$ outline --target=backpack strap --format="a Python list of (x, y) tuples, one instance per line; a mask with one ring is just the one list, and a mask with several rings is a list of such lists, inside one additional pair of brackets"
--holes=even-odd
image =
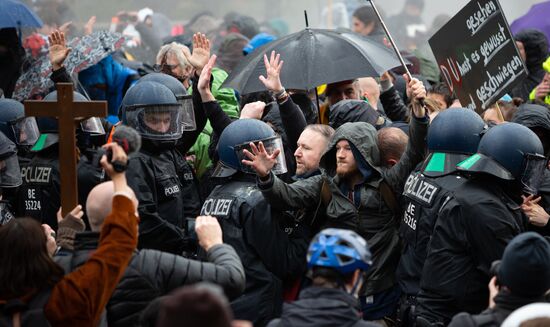
[(394, 214), (395, 215), (399, 215), (401, 212), (401, 208), (395, 194), (389, 185), (385, 180), (382, 180), (379, 185), (379, 191), (382, 197), (382, 198), (386, 204)]
[(331, 200), (332, 198), (332, 193), (330, 189), (330, 187), (325, 177), (323, 180), (321, 191), (321, 200), (326, 207)]

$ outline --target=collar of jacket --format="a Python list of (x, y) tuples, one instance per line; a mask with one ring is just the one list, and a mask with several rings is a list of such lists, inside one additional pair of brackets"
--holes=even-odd
[(514, 294), (506, 290), (501, 289), (494, 299), (495, 305), (495, 309), (499, 309), (506, 310), (511, 312), (519, 308), (531, 303), (540, 302), (545, 302), (544, 296), (532, 297), (527, 297)]
[(74, 242), (74, 251), (89, 250), (95, 250), (98, 246), (100, 234), (99, 232), (94, 232), (88, 231), (86, 232), (80, 232), (76, 234)]
[(356, 298), (351, 295), (340, 289), (327, 288), (323, 287), (312, 286), (303, 290), (300, 294), (299, 297), (300, 300), (307, 299), (315, 299), (328, 298), (344, 302), (346, 304), (350, 307), (355, 309), (355, 310), (359, 311), (359, 302)]
[(318, 167), (317, 169), (311, 172), (301, 175), (296, 175), (292, 177), (292, 180), (295, 181), (306, 179), (311, 177), (316, 176), (321, 174), (321, 171)]

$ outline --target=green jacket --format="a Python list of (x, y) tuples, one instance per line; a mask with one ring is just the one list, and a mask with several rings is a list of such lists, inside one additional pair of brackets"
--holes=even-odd
[[(393, 213), (380, 191), (381, 182), (385, 181), (397, 199), (403, 191), (404, 184), (408, 176), (423, 159), (426, 152), (426, 139), (429, 121), (413, 118), (411, 122), (409, 144), (399, 163), (390, 168), (381, 167), (379, 150), (377, 144), (377, 132), (372, 125), (361, 122), (343, 124), (336, 132), (325, 155), (321, 159), (322, 174), (290, 184), (287, 184), (273, 175), (269, 182), (259, 184), (265, 197), (273, 206), (281, 208), (326, 208), (327, 224), (323, 228), (329, 227), (353, 229), (365, 238), (373, 255), (373, 264), (367, 273), (365, 283), (360, 295), (372, 295), (388, 289), (396, 284), (395, 274), (401, 251), (398, 233), (401, 211)], [(334, 175), (336, 164), (336, 143), (343, 139), (348, 140), (360, 153), (361, 158), (355, 156), (358, 166), (370, 167), (371, 175), (356, 190), (359, 197), (359, 205), (353, 204), (341, 190), (342, 185), (340, 177)], [(322, 206), (322, 185), (325, 180), (328, 185), (332, 195), (327, 205)]]
[[(536, 99), (536, 92), (537, 88), (536, 88), (534, 89), (533, 89), (529, 96), (529, 98), (531, 101), (535, 101)], [(548, 95), (544, 98), (544, 102), (548, 105), (550, 105), (550, 95)]]
[[(224, 111), (230, 118), (237, 119), (240, 114), (239, 106), (237, 99), (233, 90), (229, 88), (219, 88), (228, 76), (226, 72), (218, 68), (214, 68), (212, 71), (213, 80), (211, 89), (213, 95)], [(209, 121), (207, 121), (206, 126), (189, 152), (194, 158), (193, 164), (197, 177), (200, 179), (204, 173), (212, 164), (212, 163), (208, 154), (208, 150), (210, 143), (210, 139), (212, 132), (212, 128)]]

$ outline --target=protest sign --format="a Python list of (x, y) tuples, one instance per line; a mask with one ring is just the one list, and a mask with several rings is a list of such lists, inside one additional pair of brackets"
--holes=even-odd
[(445, 81), (456, 94), (463, 107), (474, 109), (480, 114), (489, 107), (521, 81), (527, 74), (525, 64), (521, 58), (498, 0), (472, 0), (430, 39), (429, 43)]

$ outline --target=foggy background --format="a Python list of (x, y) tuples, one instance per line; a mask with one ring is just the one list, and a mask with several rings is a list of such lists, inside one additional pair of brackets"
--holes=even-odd
[[(96, 15), (98, 19), (98, 27), (107, 25), (113, 15), (122, 10), (129, 11), (138, 10), (146, 6), (157, 12), (164, 13), (175, 22), (185, 22), (200, 12), (208, 11), (221, 18), (226, 14), (233, 11), (255, 17), (260, 22), (268, 19), (280, 17), (286, 20), (290, 27), (290, 32), (295, 32), (305, 27), (303, 10), (308, 10), (310, 27), (327, 27), (327, 19), (322, 19), (321, 12), (323, 8), (330, 5), (335, 6), (339, 3), (345, 3), (349, 6), (360, 6), (366, 4), (366, 1), (350, 0), (158, 0), (154, 1), (148, 0), (66, 0), (76, 14), (78, 22), (85, 22), (91, 15)], [(431, 26), (434, 17), (440, 14), (455, 15), (468, 1), (466, 0), (425, 0), (423, 18), (427, 26)], [(508, 21), (511, 25), (513, 20), (526, 13), (533, 4), (543, 2), (539, 0), (500, 0)], [(405, 0), (379, 0), (375, 2), (384, 13), (385, 17), (397, 14), (402, 10)]]

